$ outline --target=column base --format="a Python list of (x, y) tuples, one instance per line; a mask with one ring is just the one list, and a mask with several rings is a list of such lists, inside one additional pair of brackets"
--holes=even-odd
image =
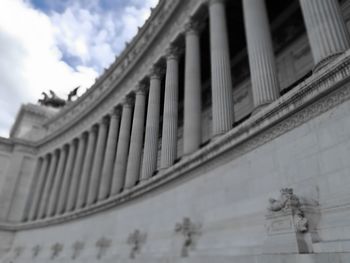
[(317, 72), (324, 68), (325, 67), (331, 62), (333, 61), (342, 54), (345, 52), (339, 52), (334, 54), (333, 54), (323, 59), (315, 65), (312, 71), (313, 71), (313, 73)]
[(273, 102), (274, 101), (269, 101), (271, 102), (266, 102), (260, 105), (255, 107), (252, 112), (251, 115), (252, 116), (256, 114), (265, 108)]

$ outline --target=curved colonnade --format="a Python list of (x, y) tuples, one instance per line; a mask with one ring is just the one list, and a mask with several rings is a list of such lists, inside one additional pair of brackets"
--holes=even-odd
[[(179, 31), (185, 37), (185, 67), (180, 69), (179, 54), (184, 51), (174, 41), (170, 42), (164, 51), (147, 69), (148, 73), (142, 76), (132, 85), (136, 88), (126, 91), (122, 102), (108, 109), (109, 113), (104, 115), (87, 129), (62, 145), (53, 149), (42, 151), (37, 161), (33, 185), (25, 214), (23, 220), (28, 223), (39, 220), (43, 220), (88, 208), (126, 192), (138, 184), (142, 184), (157, 176), (156, 172), (165, 170), (172, 166), (179, 158), (177, 149), (178, 145), (179, 75), (180, 70), (184, 70), (184, 111), (183, 156), (189, 156), (200, 148), (202, 143), (201, 134), (201, 65), (199, 32), (200, 28), (194, 11), (192, 15), (187, 14), (185, 26)], [(212, 104), (212, 138), (216, 138), (231, 130), (234, 122), (231, 67), (229, 58), (228, 29), (226, 24), (225, 1), (221, 0), (197, 2), (196, 10), (205, 6), (208, 10), (209, 18)], [(263, 0), (243, 0), (243, 9), (254, 106), (254, 113), (277, 99), (280, 94), (271, 34), (267, 11)], [(301, 8), (304, 15), (308, 38), (317, 71), (331, 58), (349, 49), (349, 37), (337, 1), (333, 0), (300, 0)], [(164, 99), (162, 95), (162, 80), (165, 76)], [(158, 154), (158, 141), (161, 134), (161, 150)], [(159, 9), (167, 1), (161, 1)], [(176, 8), (175, 0), (172, 7)], [(319, 19), (325, 22), (318, 23)]]

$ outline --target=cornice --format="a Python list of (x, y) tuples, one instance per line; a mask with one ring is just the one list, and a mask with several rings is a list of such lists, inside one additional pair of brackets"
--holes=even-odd
[(14, 231), (44, 227), (67, 222), (107, 210), (144, 195), (186, 175), (192, 170), (218, 157), (226, 152), (230, 151), (230, 156), (234, 159), (276, 138), (314, 118), (334, 107), (350, 99), (350, 85), (345, 85), (350, 79), (350, 50), (339, 57), (326, 68), (322, 69), (300, 84), (292, 90), (241, 124), (222, 136), (217, 138), (204, 147), (189, 156), (185, 156), (182, 160), (166, 170), (162, 170), (154, 177), (144, 183), (122, 193), (112, 198), (86, 208), (52, 218), (32, 222), (16, 224), (14, 223), (6, 223), (0, 224), (0, 230), (10, 230)]

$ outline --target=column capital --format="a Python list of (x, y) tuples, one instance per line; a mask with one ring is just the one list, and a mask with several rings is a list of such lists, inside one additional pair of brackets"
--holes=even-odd
[(150, 70), (149, 73), (150, 79), (161, 79), (162, 74), (163, 76), (164, 70), (159, 66), (153, 65)]
[(166, 55), (167, 60), (178, 60), (179, 56), (180, 50), (179, 48), (173, 45), (171, 45), (166, 49), (165, 53), (165, 57)]
[(90, 132), (97, 132), (98, 127), (97, 129), (97, 125), (94, 124), (90, 129)]
[(194, 34), (198, 35), (199, 33), (199, 29), (200, 25), (198, 21), (197, 21), (192, 18), (190, 18), (187, 23), (186, 23), (184, 27), (185, 33), (186, 34)]
[(134, 99), (133, 98), (131, 95), (127, 95), (123, 100), (122, 102), (123, 108), (129, 108), (133, 106)]
[(108, 124), (108, 120), (106, 116), (105, 116), (103, 117), (102, 117), (100, 121), (97, 123), (100, 125), (107, 125)]
[(145, 97), (147, 90), (147, 85), (144, 83), (138, 83), (136, 87), (135, 94), (138, 95), (144, 95)]
[(118, 106), (114, 108), (109, 112), (110, 117), (119, 117), (121, 114), (121, 110), (119, 106)]
[(210, 6), (214, 4), (225, 4), (226, 0), (208, 0), (209, 7)]

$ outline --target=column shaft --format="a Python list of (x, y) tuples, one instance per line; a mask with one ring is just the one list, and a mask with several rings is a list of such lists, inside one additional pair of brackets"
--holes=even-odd
[(200, 45), (199, 37), (199, 33), (195, 23), (192, 21), (187, 24), (185, 40), (186, 45), (185, 58), (185, 84), (184, 107), (184, 129), (183, 144), (184, 154), (189, 154), (198, 149), (201, 143), (201, 72)]
[(224, 0), (210, 0), (209, 3), (210, 39), (211, 61), (212, 93), (213, 128), (213, 134), (214, 136), (222, 134), (231, 129), (233, 122), (233, 105), (232, 84), (232, 80), (230, 66), (230, 59), (228, 38), (226, 20), (226, 16), (224, 4)]
[(101, 123), (99, 124), (98, 137), (96, 148), (96, 152), (93, 164), (91, 177), (89, 186), (89, 190), (88, 195), (87, 204), (90, 205), (96, 202), (98, 197), (98, 192), (100, 185), (101, 174), (102, 170), (102, 166), (104, 158), (106, 142), (107, 131), (108, 125), (106, 119), (103, 119)]
[(270, 103), (279, 97), (279, 88), (276, 67), (273, 47), (265, 1), (261, 0), (242, 0), (244, 13), (245, 27), (251, 76), (253, 100), (255, 108), (263, 106)]
[(57, 170), (55, 174), (52, 190), (50, 191), (49, 204), (47, 208), (46, 215), (48, 216), (52, 216), (56, 213), (57, 207), (58, 197), (59, 199), (59, 194), (62, 184), (64, 174), (66, 166), (66, 160), (67, 152), (71, 149), (67, 149), (69, 148), (65, 146), (60, 150), (59, 162), (58, 160)]
[(72, 182), (71, 182), (68, 196), (68, 200), (67, 207), (66, 211), (72, 211), (75, 207), (77, 200), (82, 169), (84, 159), (84, 155), (86, 150), (86, 135), (84, 132), (79, 139), (77, 156), (76, 159), (72, 176)]
[(146, 102), (145, 100), (146, 94), (142, 87), (136, 93), (135, 105), (133, 122), (132, 129), (129, 155), (128, 160), (127, 171), (126, 175), (125, 188), (130, 188), (134, 186), (139, 178), (142, 152), (143, 140), (145, 116), (145, 106)]
[(31, 203), (29, 214), (29, 220), (33, 220), (37, 219), (40, 202), (44, 187), (46, 179), (47, 171), (49, 163), (49, 156), (47, 155), (43, 157), (43, 159), (42, 164), (39, 171), (38, 181), (35, 188), (32, 204)]
[(49, 202), (49, 197), (51, 192), (55, 174), (56, 172), (57, 165), (58, 159), (58, 152), (54, 151), (56, 152), (53, 152), (51, 157), (50, 166), (47, 174), (46, 175), (47, 177), (40, 202), (40, 206), (38, 215), (38, 219), (44, 218), (46, 210)]
[(99, 192), (99, 200), (103, 200), (109, 196), (111, 188), (111, 184), (113, 176), (113, 165), (115, 160), (116, 152), (118, 137), (120, 121), (120, 114), (119, 110), (114, 110), (111, 114), (109, 131), (107, 140), (106, 151), (103, 167), (101, 180)]
[(147, 118), (146, 122), (145, 139), (143, 159), (141, 173), (142, 171), (141, 179), (146, 180), (152, 176), (157, 167), (158, 142), (159, 130), (160, 107), (161, 87), (161, 80), (160, 71), (158, 68), (154, 68), (151, 74), (150, 79), (150, 86), (148, 100)]
[(87, 149), (84, 160), (82, 173), (81, 178), (81, 182), (79, 186), (79, 188), (76, 206), (77, 209), (82, 208), (86, 203), (87, 196), (89, 185), (92, 164), (94, 157), (96, 141), (96, 127), (94, 126), (89, 132)]
[(177, 156), (177, 133), (178, 111), (178, 91), (179, 87), (178, 60), (177, 52), (175, 48), (169, 48), (167, 56), (167, 64), (165, 86), (164, 108), (163, 121), (162, 145), (161, 152), (161, 168), (166, 168), (171, 166), (174, 162)]
[(346, 50), (349, 48), (349, 35), (337, 0), (300, 0), (301, 7), (313, 56), (315, 64), (317, 65)]
[(67, 159), (66, 166), (64, 174), (62, 183), (60, 189), (58, 202), (57, 209), (56, 213), (61, 214), (67, 209), (66, 204), (69, 192), (69, 188), (71, 184), (73, 166), (75, 161), (77, 146), (75, 141), (74, 140), (70, 143), (69, 150), (69, 154)]
[(124, 102), (121, 123), (120, 132), (118, 140), (117, 153), (116, 158), (113, 175), (113, 180), (112, 185), (111, 196), (119, 193), (122, 189), (124, 185), (125, 179), (125, 174), (127, 165), (127, 161), (129, 148), (130, 138), (130, 134), (132, 115), (132, 106), (130, 101)]

